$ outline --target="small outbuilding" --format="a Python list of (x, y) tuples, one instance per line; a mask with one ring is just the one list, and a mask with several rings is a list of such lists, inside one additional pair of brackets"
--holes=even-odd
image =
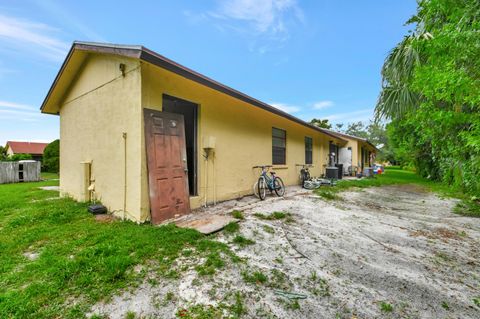
[(41, 177), (41, 164), (39, 161), (31, 160), (24, 160), (20, 161), (16, 161), (0, 162), (0, 184), (12, 183), (27, 182), (31, 182), (40, 181)]
[(31, 155), (33, 160), (38, 161), (42, 161), (45, 148), (48, 146), (48, 143), (29, 142), (7, 141), (5, 149), (6, 149), (6, 155), (11, 156), (17, 154), (26, 154)]
[(312, 164), (311, 172), (313, 176), (322, 175), (327, 164), (331, 145), (343, 146), (348, 142), (340, 136), (311, 125), (289, 114), (196, 72), (141, 46), (137, 46), (74, 42), (41, 107), (42, 112), (60, 116), (60, 192), (81, 201), (88, 201), (94, 196), (115, 214), (140, 222), (147, 220), (157, 223), (186, 213), (205, 204), (236, 198), (253, 193), (253, 186), (260, 173), (255, 165), (271, 165), (287, 185), (299, 184), (300, 164)]

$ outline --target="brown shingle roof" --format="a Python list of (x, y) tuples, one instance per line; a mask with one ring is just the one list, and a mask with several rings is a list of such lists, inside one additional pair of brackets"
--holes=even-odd
[(8, 141), (7, 142), (7, 146), (16, 154), (26, 154), (39, 155), (43, 155), (44, 150), (48, 143), (25, 142)]

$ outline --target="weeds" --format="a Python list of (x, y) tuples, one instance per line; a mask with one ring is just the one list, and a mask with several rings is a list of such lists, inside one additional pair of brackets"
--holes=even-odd
[(271, 275), (270, 282), (269, 286), (273, 288), (282, 289), (287, 289), (291, 286), (288, 282), (288, 278), (287, 277), (284, 273), (277, 269), (272, 269), (271, 271)]
[(198, 304), (186, 309), (184, 308), (177, 311), (176, 316), (177, 318), (188, 319), (201, 319), (222, 318), (223, 316), (223, 307), (220, 305), (216, 307), (209, 305)]
[(328, 283), (325, 279), (321, 278), (318, 277), (315, 272), (312, 272), (310, 279), (313, 283), (314, 287), (311, 290), (312, 293), (317, 296), (326, 297), (330, 296), (330, 287)]
[(246, 238), (241, 235), (236, 235), (238, 236), (235, 236), (232, 242), (242, 247), (244, 247), (248, 245), (252, 245), (255, 244), (255, 241)]
[(173, 292), (169, 291), (165, 296), (165, 302), (169, 302), (173, 301), (173, 300), (175, 296)]
[(473, 303), (478, 307), (480, 308), (480, 296), (477, 297), (472, 299)]
[(477, 201), (479, 200), (473, 200), (465, 199), (460, 202), (454, 207), (454, 213), (465, 216), (472, 217), (480, 217), (480, 202)]
[(249, 272), (245, 271), (242, 273), (243, 280), (247, 283), (254, 284), (264, 284), (268, 281), (268, 277), (266, 275), (259, 271), (256, 271), (250, 274)]
[(337, 191), (331, 188), (320, 188), (316, 190), (315, 189), (316, 194), (323, 198), (327, 200), (335, 200), (340, 199), (340, 196), (336, 194), (337, 192)]
[(240, 220), (244, 220), (245, 218), (243, 214), (243, 212), (236, 210), (235, 210), (231, 212), (232, 217), (233, 217)]
[(176, 318), (189, 319), (198, 319), (229, 318), (234, 319), (242, 317), (247, 311), (244, 305), (244, 297), (240, 292), (236, 292), (234, 296), (234, 303), (229, 305), (224, 300), (216, 305), (218, 306), (200, 304), (194, 305), (188, 308), (179, 309), (176, 314)]
[(224, 267), (225, 263), (221, 256), (219, 252), (213, 252), (208, 255), (205, 262), (201, 265), (196, 266), (195, 268), (199, 275), (211, 275), (215, 274), (216, 270)]
[(236, 292), (235, 297), (235, 302), (231, 307), (230, 305), (230, 310), (235, 317), (239, 318), (244, 314), (246, 313), (246, 309), (243, 303), (244, 299), (242, 294), (240, 292)]
[(275, 220), (286, 219), (286, 218), (291, 216), (291, 214), (286, 212), (274, 212), (268, 215), (260, 213), (255, 213), (254, 216), (260, 219), (265, 220)]
[(236, 222), (229, 222), (224, 228), (225, 233), (230, 234), (232, 234), (238, 232), (240, 228), (239, 224)]
[(283, 305), (285, 309), (290, 310), (298, 310), (301, 308), (299, 303), (298, 300), (293, 300), (277, 299), (278, 302)]
[(446, 301), (443, 301), (441, 305), (442, 307), (443, 308), (448, 311), (449, 309), (450, 311), (450, 307)]
[(275, 232), (274, 228), (270, 226), (266, 225), (263, 225), (263, 230), (268, 233), (270, 234), (274, 234)]
[(383, 300), (380, 304), (380, 308), (382, 312), (384, 312), (388, 313), (393, 311), (393, 306), (391, 304), (384, 301)]

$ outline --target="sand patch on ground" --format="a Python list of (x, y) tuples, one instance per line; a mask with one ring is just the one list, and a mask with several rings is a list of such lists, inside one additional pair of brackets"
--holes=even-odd
[[(240, 222), (240, 232), (244, 237), (254, 240), (255, 244), (242, 247), (232, 243), (233, 236), (221, 232), (213, 236), (218, 240), (229, 244), (238, 256), (245, 258), (243, 263), (229, 263), (213, 276), (199, 276), (193, 268), (198, 261), (183, 257), (177, 261), (177, 269), (183, 269), (179, 279), (166, 279), (150, 272), (146, 281), (139, 287), (125, 292), (106, 303), (99, 303), (92, 308), (92, 314), (103, 314), (111, 318), (124, 318), (127, 312), (133, 312), (139, 317), (174, 318), (177, 310), (199, 304), (216, 306), (220, 304), (233, 305), (237, 294), (241, 294), (246, 318), (470, 318), (479, 318), (480, 310), (472, 301), (480, 295), (480, 219), (459, 216), (451, 213), (455, 200), (441, 198), (418, 187), (402, 185), (349, 191), (341, 194), (342, 200), (327, 202), (310, 193), (297, 188), (291, 188), (284, 199), (272, 197), (263, 202), (251, 197), (224, 203), (199, 213), (227, 213), (234, 209), (242, 209), (246, 219)], [(264, 220), (254, 216), (255, 212), (267, 214), (276, 211), (290, 212), (292, 221), (278, 220)], [(295, 302), (278, 295), (278, 290), (303, 294), (308, 297)], [(265, 283), (246, 282), (245, 276), (260, 272), (269, 278)], [(392, 305), (392, 312), (382, 311), (382, 303)], [(151, 284), (152, 277), (157, 284)]]

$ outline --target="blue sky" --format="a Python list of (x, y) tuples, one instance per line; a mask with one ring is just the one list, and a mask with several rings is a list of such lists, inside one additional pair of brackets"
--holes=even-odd
[(380, 70), (387, 52), (399, 42), (409, 29), (403, 24), (415, 12), (416, 0), (310, 0), (264, 0), (144, 1), (140, 2), (120, 1), (0, 0), (0, 146), (8, 140), (49, 141), (59, 137), (59, 119), (55, 116), (40, 114), (38, 110), (72, 42), (78, 40), (143, 45), (184, 65), (245, 93), (284, 110), (303, 119), (326, 118), (334, 123), (370, 120), (380, 88)]

